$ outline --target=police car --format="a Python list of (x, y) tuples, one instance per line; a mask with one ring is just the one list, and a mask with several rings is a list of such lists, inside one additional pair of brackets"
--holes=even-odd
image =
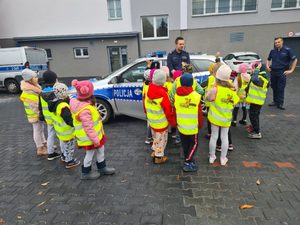
[[(160, 62), (160, 65), (167, 65), (167, 56), (159, 57), (150, 57), (140, 58), (103, 78), (100, 80), (91, 80), (94, 86), (94, 95), (97, 101), (96, 105), (103, 119), (104, 123), (117, 116), (122, 114), (141, 119), (145, 119), (145, 115), (143, 110), (142, 97), (142, 90), (144, 79), (144, 75), (147, 65), (146, 59)], [(209, 74), (208, 69), (209, 65), (215, 62), (215, 56), (202, 54), (204, 55), (190, 55), (191, 63), (193, 67), (193, 75), (201, 85), (206, 81)]]

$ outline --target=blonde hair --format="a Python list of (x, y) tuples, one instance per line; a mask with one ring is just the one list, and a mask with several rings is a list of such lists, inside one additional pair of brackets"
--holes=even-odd
[(215, 63), (215, 64), (213, 68), (213, 72), (212, 70), (213, 73), (212, 73), (215, 77), (216, 75), (216, 73), (219, 68), (224, 64), (220, 62), (219, 63)]
[(217, 78), (216, 79), (216, 84), (220, 86), (230, 88), (230, 89), (234, 89), (234, 86), (228, 81), (224, 81)]

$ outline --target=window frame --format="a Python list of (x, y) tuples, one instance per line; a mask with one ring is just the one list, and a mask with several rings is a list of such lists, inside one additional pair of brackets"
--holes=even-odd
[[(169, 16), (167, 15), (155, 15), (153, 16), (142, 16), (141, 19), (141, 28), (142, 40), (158, 40), (169, 39)], [(157, 17), (166, 17), (167, 19), (167, 25), (168, 23), (167, 32), (167, 36), (165, 37), (157, 37)], [(154, 32), (154, 37), (144, 37), (143, 22), (143, 18), (147, 18), (148, 17), (154, 18), (153, 26)]]
[(255, 10), (245, 10), (246, 4), (246, 0), (242, 0), (242, 10), (238, 11), (233, 11), (232, 8), (233, 6), (232, 1), (234, 0), (229, 0), (229, 11), (227, 12), (219, 12), (219, 0), (216, 0), (215, 3), (215, 12), (213, 13), (206, 13), (206, 1), (208, 0), (203, 0), (203, 14), (193, 14), (193, 2), (192, 0), (191, 9), (191, 16), (194, 17), (212, 16), (225, 15), (239, 14), (250, 13), (256, 13), (258, 10), (258, 0), (256, 0), (256, 6)]
[[(88, 47), (74, 47), (73, 50), (74, 58), (77, 59), (89, 58), (90, 57), (89, 54)], [(81, 53), (81, 55), (79, 56), (76, 55), (76, 50), (79, 49)], [(87, 49), (88, 55), (84, 55), (83, 53), (84, 49)]]
[[(48, 60), (51, 60), (53, 58), (51, 49), (50, 48), (46, 48), (44, 49), (46, 52)], [(48, 50), (49, 52), (51, 56), (48, 56)]]
[(289, 8), (284, 7), (285, 5), (286, 0), (281, 0), (281, 7), (276, 8), (272, 8), (272, 2), (273, 0), (271, 2), (271, 11), (276, 11), (291, 10), (295, 10), (300, 9), (300, 0), (297, 0), (296, 5), (296, 7), (287, 7)]
[[(121, 20), (123, 19), (122, 6), (122, 1), (120, 0), (109, 0), (105, 1), (107, 2), (107, 8), (108, 16), (108, 20)], [(113, 1), (114, 8), (112, 9), (114, 9), (114, 13), (115, 17), (111, 17), (110, 14), (109, 1)], [(117, 6), (116, 1), (119, 1), (120, 2), (121, 10), (120, 8), (121, 12), (121, 16), (119, 18), (117, 15)]]

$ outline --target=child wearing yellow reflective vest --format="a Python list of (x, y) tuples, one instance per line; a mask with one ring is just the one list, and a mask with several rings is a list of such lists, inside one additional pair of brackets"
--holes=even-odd
[(198, 132), (199, 128), (202, 128), (203, 120), (202, 110), (201, 103), (201, 95), (194, 91), (192, 87), (194, 80), (192, 74), (186, 73), (179, 78), (181, 82), (181, 86), (177, 88), (176, 93), (174, 99), (174, 104), (176, 115), (177, 126), (180, 136), (182, 147), (184, 152), (185, 160), (182, 170), (185, 172), (193, 172), (197, 171), (198, 167), (195, 162), (193, 158), (198, 146)]
[(41, 92), (41, 88), (38, 82), (37, 74), (33, 71), (27, 68), (22, 71), (22, 76), (23, 80), (21, 82), (21, 87), (22, 93), (20, 99), (23, 103), (26, 114), (28, 121), (32, 124), (33, 128), (33, 139), (35, 143), (37, 150), (37, 156), (47, 155), (46, 139), (44, 133), (44, 122), (39, 120), (39, 111), (38, 107), (39, 101), (39, 95)]
[(163, 87), (166, 81), (166, 73), (159, 69), (154, 72), (152, 79), (152, 82), (149, 86), (148, 92), (145, 99), (145, 108), (148, 121), (152, 131), (153, 140), (152, 150), (154, 151), (151, 155), (155, 164), (160, 164), (166, 162), (168, 158), (164, 155), (164, 153), (167, 144), (168, 136), (168, 131), (169, 123), (173, 127), (176, 125), (175, 118), (169, 98), (167, 92), (167, 88)]
[(228, 161), (227, 154), (229, 145), (228, 140), (228, 134), (232, 119), (232, 111), (234, 107), (239, 101), (239, 97), (233, 89), (232, 85), (229, 81), (232, 70), (227, 65), (223, 65), (216, 71), (216, 86), (211, 89), (207, 94), (206, 100), (211, 102), (210, 109), (208, 113), (208, 119), (211, 124), (212, 132), (209, 144), (209, 163), (214, 163), (216, 156), (216, 144), (219, 134), (219, 130), (221, 130), (220, 136), (222, 144), (221, 145), (221, 155), (220, 159), (221, 165), (225, 165)]
[[(105, 158), (104, 153), (104, 146), (106, 139), (104, 131), (102, 122), (102, 118), (100, 114), (95, 106), (96, 101), (93, 95), (94, 90), (93, 85), (90, 81), (86, 80), (82, 81), (72, 80), (72, 86), (76, 88), (77, 93), (77, 97), (70, 100), (70, 104), (73, 115), (73, 122), (75, 129), (75, 134), (77, 142), (78, 147), (86, 150), (86, 154), (83, 162), (82, 169), (81, 179), (86, 180), (91, 180), (99, 178), (100, 175), (111, 175), (115, 173), (115, 169), (107, 167)], [(92, 172), (92, 165), (93, 157), (96, 152), (96, 163), (98, 172)]]
[(248, 85), (250, 80), (250, 76), (247, 72), (249, 67), (248, 64), (244, 63), (241, 63), (239, 67), (239, 72), (236, 77), (233, 83), (233, 85), (237, 91), (237, 93), (240, 99), (239, 103), (236, 105), (233, 111), (233, 115), (232, 124), (231, 124), (234, 128), (237, 124), (237, 121), (238, 111), (241, 106), (243, 113), (242, 119), (238, 121), (240, 122), (239, 123), (243, 125), (247, 125), (247, 119), (246, 121), (247, 115), (247, 109), (248, 105), (245, 100), (246, 100), (246, 90), (245, 90)]
[(262, 137), (260, 130), (259, 117), (262, 106), (265, 102), (266, 96), (268, 89), (269, 83), (265, 68), (261, 63), (257, 63), (259, 64), (254, 64), (252, 67), (254, 71), (254, 72), (251, 78), (250, 83), (247, 89), (247, 93), (246, 102), (250, 104), (249, 112), (249, 116), (252, 127), (252, 131), (249, 133), (248, 138), (255, 139), (261, 139)]
[(69, 169), (78, 166), (81, 162), (73, 157), (74, 152), (75, 148), (75, 141), (73, 121), (72, 115), (70, 109), (69, 103), (68, 88), (65, 84), (58, 82), (54, 84), (53, 88), (55, 99), (49, 102), (48, 108), (51, 113), (51, 118), (53, 126), (57, 136), (60, 141), (60, 147), (63, 154), (62, 160), (65, 164), (65, 168)]
[(43, 79), (45, 84), (45, 88), (42, 91), (39, 97), (39, 117), (41, 121), (45, 121), (47, 125), (47, 145), (48, 155), (47, 159), (50, 161), (60, 157), (62, 156), (54, 151), (55, 145), (54, 145), (56, 137), (56, 134), (54, 129), (53, 124), (51, 113), (48, 106), (49, 102), (56, 98), (53, 90), (53, 86), (57, 81), (57, 74), (52, 71), (48, 70), (43, 73)]

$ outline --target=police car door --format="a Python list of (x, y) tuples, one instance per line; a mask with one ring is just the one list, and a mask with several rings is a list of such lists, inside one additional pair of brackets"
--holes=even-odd
[(143, 108), (142, 97), (142, 90), (144, 78), (144, 73), (147, 66), (147, 62), (140, 62), (131, 67), (124, 72), (119, 76), (118, 83), (114, 85), (113, 95), (117, 109), (119, 113), (138, 118), (145, 119), (145, 116)]

